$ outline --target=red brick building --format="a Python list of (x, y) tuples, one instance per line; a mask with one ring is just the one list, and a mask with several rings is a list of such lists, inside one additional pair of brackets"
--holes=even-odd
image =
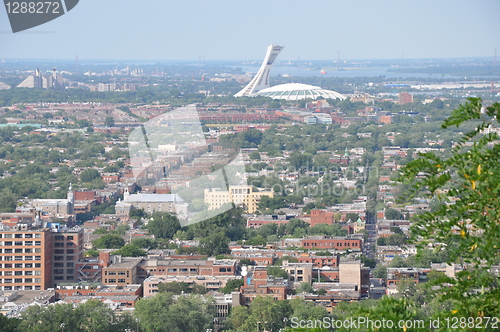
[(247, 304), (251, 302), (258, 296), (272, 296), (275, 301), (283, 300), (287, 299), (287, 295), (291, 293), (292, 289), (288, 285), (288, 280), (281, 278), (276, 278), (268, 275), (267, 271), (267, 267), (261, 266), (256, 266), (254, 269), (249, 271), (247, 276), (244, 277), (244, 284), (241, 289), (241, 294), (243, 298), (243, 304)]
[(321, 210), (311, 210), (311, 226), (314, 226), (318, 224), (333, 224), (334, 220), (334, 213), (332, 212)]
[(311, 236), (301, 240), (302, 247), (309, 249), (315, 248), (316, 249), (335, 249), (339, 250), (350, 249), (354, 251), (362, 251), (362, 239), (353, 239), (340, 237), (318, 236)]

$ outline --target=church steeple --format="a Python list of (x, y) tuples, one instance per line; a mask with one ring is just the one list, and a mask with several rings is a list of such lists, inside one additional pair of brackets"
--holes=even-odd
[(74, 192), (72, 186), (72, 184), (70, 183), (67, 194), (67, 200), (69, 204), (69, 206), (68, 210), (69, 214), (73, 214), (74, 212)]
[(124, 193), (124, 197), (123, 201), (127, 201), (128, 197), (129, 199), (130, 193), (128, 189), (128, 187), (125, 187)]

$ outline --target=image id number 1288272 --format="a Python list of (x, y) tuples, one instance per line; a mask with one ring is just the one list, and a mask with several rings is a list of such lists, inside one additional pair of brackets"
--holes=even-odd
[(33, 14), (47, 14), (45, 13), (60, 14), (60, 2), (53, 2), (49, 1), (45, 2), (19, 2), (9, 2), (5, 3), (6, 8), (8, 14), (24, 14), (28, 13)]

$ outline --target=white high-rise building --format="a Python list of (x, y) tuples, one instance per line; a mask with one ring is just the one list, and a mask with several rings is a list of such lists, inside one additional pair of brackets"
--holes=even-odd
[(262, 64), (259, 70), (254, 78), (250, 82), (247, 86), (233, 96), (238, 97), (249, 96), (259, 91), (270, 87), (269, 83), (269, 79), (270, 71), (273, 65), (274, 61), (285, 46), (270, 45), (267, 49), (266, 55)]

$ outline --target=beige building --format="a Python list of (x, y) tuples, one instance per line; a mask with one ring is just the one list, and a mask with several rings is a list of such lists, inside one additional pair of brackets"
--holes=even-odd
[(102, 279), (101, 284), (106, 285), (114, 285), (123, 286), (132, 284), (136, 284), (140, 283), (138, 275), (138, 266), (143, 260), (143, 258), (124, 258), (118, 255), (114, 256), (114, 262), (107, 266), (102, 268)]
[(66, 199), (33, 199), (32, 204), (36, 209), (54, 216), (74, 214), (74, 204), (75, 206), (74, 193), (71, 184), (70, 184)]
[(289, 281), (293, 282), (294, 284), (298, 285), (304, 282), (311, 284), (313, 280), (313, 263), (291, 263), (285, 260), (283, 262), (282, 268), (288, 273), (289, 277)]
[(221, 208), (222, 205), (229, 203), (233, 203), (238, 206), (240, 206), (244, 209), (246, 213), (253, 213), (256, 211), (262, 196), (267, 196), (272, 198), (275, 194), (271, 191), (253, 191), (252, 186), (246, 185), (242, 185), (240, 186), (229, 186), (229, 191), (223, 191), (219, 189), (205, 189), (204, 197), (205, 203), (209, 205), (209, 210), (213, 210)]
[(209, 291), (217, 291), (225, 286), (229, 280), (235, 279), (236, 277), (232, 275), (230, 276), (226, 275), (216, 276), (203, 276), (199, 275), (197, 276), (191, 275), (193, 276), (185, 276), (181, 278), (176, 277), (162, 276), (151, 276), (144, 280), (143, 284), (144, 290), (144, 297), (148, 297), (156, 295), (158, 292), (158, 285), (162, 283), (183, 282), (193, 286), (194, 284), (203, 286)]

